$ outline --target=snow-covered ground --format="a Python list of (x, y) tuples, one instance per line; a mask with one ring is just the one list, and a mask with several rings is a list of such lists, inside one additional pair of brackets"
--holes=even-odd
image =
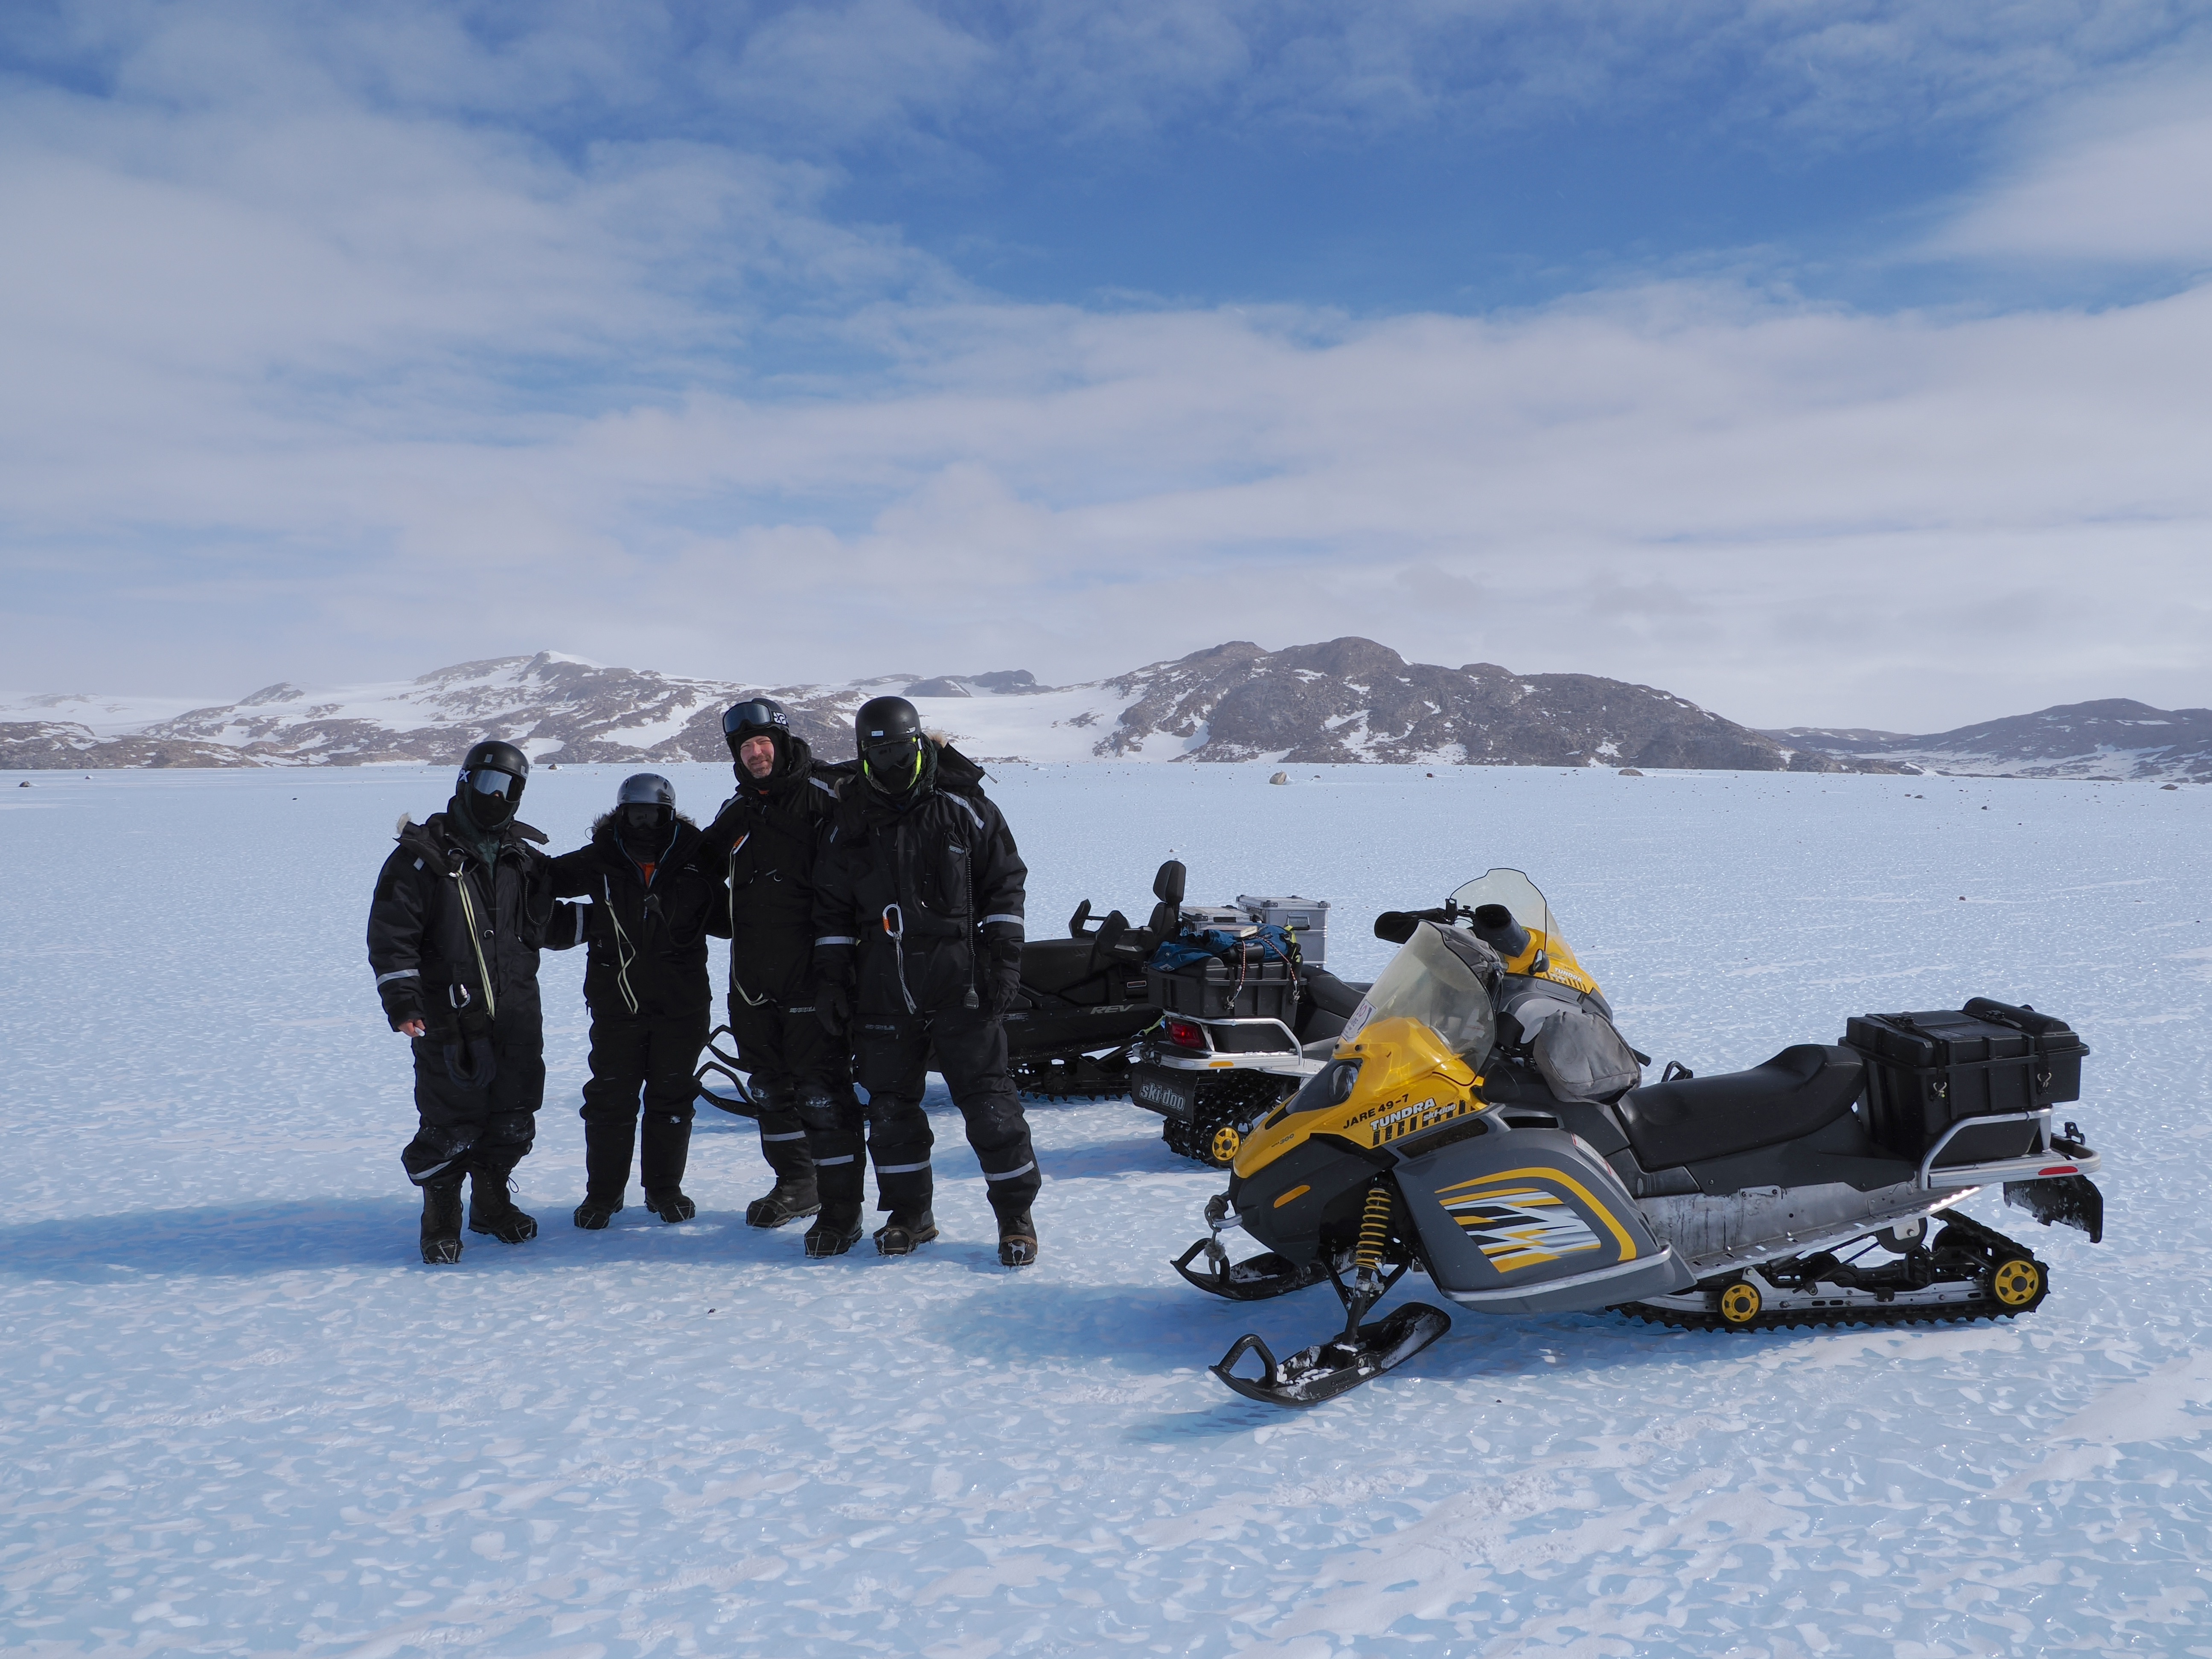
[[(1504, 1320), (1459, 1313), (1449, 1335), (1392, 1377), (1303, 1415), (1243, 1403), (1202, 1370), (1247, 1328), (1281, 1351), (1322, 1334), (1335, 1308), (1326, 1290), (1242, 1308), (1190, 1291), (1170, 1270), (1218, 1177), (1169, 1157), (1151, 1120), (1125, 1103), (1037, 1109), (1043, 1262), (1018, 1276), (995, 1267), (980, 1179), (939, 1095), (943, 1239), (914, 1261), (801, 1261), (797, 1231), (750, 1232), (740, 1212), (766, 1182), (748, 1126), (709, 1114), (694, 1148), (695, 1225), (666, 1228), (634, 1207), (596, 1236), (567, 1224), (580, 1190), (579, 959), (548, 958), (551, 1085), (520, 1194), (546, 1230), (520, 1249), (473, 1237), (458, 1268), (422, 1268), (397, 1152), (410, 1130), (403, 1043), (382, 1029), (360, 945), (368, 885), (398, 811), (440, 806), (450, 773), (402, 769), (0, 778), (8, 1201), (0, 1228), (0, 1646), (11, 1653), (996, 1654), (2212, 1654), (2212, 1222), (2206, 1207), (2209, 792), (2126, 784), (1358, 768), (1267, 787), (1265, 767), (1004, 767), (996, 790), (1036, 869), (1031, 910), (1042, 931), (1086, 896), (1135, 912), (1170, 847), (1190, 864), (1193, 898), (1290, 890), (1336, 900), (1334, 965), (1364, 975), (1383, 957), (1365, 921), (1498, 863), (1533, 872), (1642, 1048), (1711, 1071), (1839, 1034), (1845, 1016), (2001, 996), (2069, 1016), (2094, 1048), (2077, 1117), (2106, 1156), (2109, 1230), (2101, 1247), (1977, 1197), (1971, 1212), (2031, 1240), (2055, 1267), (2053, 1296), (2019, 1325), (1721, 1337), (1668, 1333), (1604, 1316)], [(572, 845), (621, 773), (579, 768), (532, 779), (526, 816)], [(686, 806), (711, 807), (726, 775), (695, 767), (676, 775)]]

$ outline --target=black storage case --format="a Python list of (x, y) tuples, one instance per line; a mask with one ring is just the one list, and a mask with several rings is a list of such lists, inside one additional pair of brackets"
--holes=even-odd
[[(2089, 1051), (2063, 1022), (2033, 1011), (1977, 997), (1961, 1010), (1863, 1016), (1849, 1019), (1844, 1042), (1866, 1058), (1868, 1079), (1868, 1128), (1875, 1139), (1897, 1155), (1917, 1162), (1953, 1124), (1969, 1119), (2033, 1111), (2078, 1098), (2081, 1060)], [(1967, 1130), (1953, 1138), (1936, 1163), (1939, 1168), (2027, 1156), (2039, 1146), (2036, 1123), (2014, 1121)]]
[(1170, 971), (1147, 967), (1146, 973), (1150, 997), (1166, 1012), (1201, 1019), (1242, 1018), (1274, 1018), (1291, 1024), (1295, 1011), (1297, 988), (1288, 963), (1254, 962), (1242, 969), (1216, 959)]

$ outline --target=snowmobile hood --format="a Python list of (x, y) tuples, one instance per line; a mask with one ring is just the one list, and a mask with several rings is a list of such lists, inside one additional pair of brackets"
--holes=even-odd
[(1479, 1095), (1484, 1079), (1428, 1025), (1407, 1017), (1376, 1019), (1337, 1047), (1330, 1062), (1256, 1129), (1236, 1158), (1232, 1169), (1241, 1185), (1317, 1136), (1335, 1138), (1356, 1146), (1376, 1147), (1455, 1117), (1487, 1111), (1490, 1104)]

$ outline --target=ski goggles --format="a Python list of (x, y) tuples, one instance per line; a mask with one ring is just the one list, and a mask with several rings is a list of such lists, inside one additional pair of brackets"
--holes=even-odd
[(871, 774), (886, 781), (905, 783), (920, 775), (922, 738), (914, 734), (864, 744), (860, 750), (863, 762)]
[(524, 790), (525, 780), (510, 773), (486, 768), (478, 768), (464, 772), (461, 775), (462, 783), (475, 793), (504, 799), (511, 805), (518, 802)]
[(788, 730), (789, 718), (781, 707), (767, 700), (755, 699), (734, 705), (725, 713), (721, 725), (726, 738), (734, 737), (747, 728), (774, 728)]

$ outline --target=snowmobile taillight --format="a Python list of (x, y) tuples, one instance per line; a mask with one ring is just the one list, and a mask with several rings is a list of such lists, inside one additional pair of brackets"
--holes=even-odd
[(1180, 1048), (1204, 1050), (1209, 1047), (1200, 1027), (1193, 1022), (1177, 1019), (1169, 1019), (1164, 1022), (1164, 1034), (1170, 1043)]
[(2078, 1174), (2078, 1166), (2072, 1164), (2062, 1164), (2044, 1169), (2039, 1171), (2039, 1177), (2065, 1176)]

